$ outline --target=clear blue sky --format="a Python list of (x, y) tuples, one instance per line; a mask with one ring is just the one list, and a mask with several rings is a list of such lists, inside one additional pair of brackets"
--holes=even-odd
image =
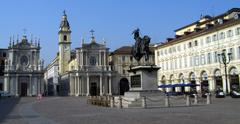
[(134, 41), (130, 33), (136, 28), (139, 27), (143, 35), (148, 34), (152, 39), (152, 43), (163, 41), (168, 37), (174, 37), (174, 30), (199, 19), (201, 14), (218, 15), (234, 7), (240, 7), (240, 0), (3, 0), (0, 5), (0, 48), (6, 48), (8, 45), (10, 36), (19, 34), (21, 36), (23, 33), (23, 29), (26, 28), (28, 37), (32, 34), (40, 38), (42, 47), (41, 52), (41, 57), (48, 63), (55, 57), (58, 50), (58, 34), (59, 26), (63, 10), (66, 10), (72, 31), (72, 49), (80, 46), (81, 37), (88, 41), (90, 38), (90, 29), (94, 29), (96, 38), (100, 42), (104, 37), (107, 41), (107, 45), (112, 51), (117, 48), (124, 45), (132, 45)]

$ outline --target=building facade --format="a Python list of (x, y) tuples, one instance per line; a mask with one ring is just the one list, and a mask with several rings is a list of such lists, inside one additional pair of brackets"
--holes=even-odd
[(60, 91), (60, 87), (58, 79), (59, 79), (59, 73), (58, 75), (59, 71), (58, 58), (56, 58), (46, 67), (45, 71), (46, 70), (44, 74), (45, 86), (47, 93), (48, 96), (54, 96), (59, 95)]
[(4, 81), (4, 91), (6, 91), (15, 96), (35, 96), (38, 94), (42, 94), (44, 91), (43, 78), (44, 74), (43, 65), (44, 65), (43, 60), (40, 60), (40, 45), (39, 41), (34, 43), (32, 42), (34, 41), (28, 42), (28, 38), (24, 35), (20, 42), (17, 38), (16, 44), (10, 40), (9, 46), (7, 51), (8, 55), (8, 56), (5, 60)]
[[(239, 88), (240, 56), (240, 8), (234, 8), (224, 13), (215, 17), (207, 16), (202, 16), (200, 20), (176, 30), (176, 34), (174, 38), (168, 38), (166, 42), (156, 45), (155, 50), (155, 61), (157, 66), (161, 67), (158, 73), (158, 79), (159, 85), (164, 84), (191, 83), (199, 84), (200, 86), (195, 89), (199, 92), (208, 91), (214, 91), (218, 88), (222, 88), (226, 93), (226, 87), (230, 92), (235, 86)], [(226, 74), (225, 71), (224, 64), (219, 63), (224, 60), (224, 56), (228, 63), (229, 58), (230, 56), (230, 61), (227, 65)], [(178, 91), (185, 90), (180, 88), (174, 89), (167, 89)]]
[[(96, 40), (93, 34), (93, 30), (91, 31), (92, 35), (89, 43), (85, 43), (83, 39), (81, 47), (71, 50), (71, 31), (69, 23), (67, 18), (65, 11), (60, 24), (60, 29), (58, 33), (59, 37), (59, 52), (53, 63), (47, 69), (47, 73), (51, 73), (52, 65), (58, 65), (58, 69), (59, 95), (83, 96), (87, 96), (92, 95), (92, 96), (99, 95), (111, 95), (116, 93), (117, 87), (115, 86), (116, 72), (111, 70), (108, 60), (109, 50), (110, 49), (106, 47), (106, 43), (104, 42), (101, 44), (96, 42)], [(56, 70), (54, 68), (54, 74)]]
[(7, 51), (9, 50), (5, 49), (0, 49), (0, 91), (3, 91), (4, 89), (3, 85), (4, 87), (4, 76), (5, 64), (5, 60), (6, 60), (8, 56), (8, 52)]
[[(129, 90), (129, 85), (130, 78), (128, 70), (130, 69), (130, 66), (133, 66), (131, 67), (138, 65), (137, 61), (132, 57), (132, 47), (130, 46), (122, 46), (111, 53), (109, 57), (109, 60), (112, 70), (118, 71), (117, 72), (120, 78), (119, 79), (117, 82), (119, 83), (120, 90), (120, 94), (123, 95), (124, 93), (125, 92)], [(151, 65), (155, 65), (154, 49), (151, 45), (150, 48), (149, 64)], [(144, 56), (140, 61), (140, 63), (144, 64), (145, 63)]]

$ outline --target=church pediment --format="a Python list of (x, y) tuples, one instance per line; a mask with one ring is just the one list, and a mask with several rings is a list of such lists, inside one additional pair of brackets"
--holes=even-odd
[(95, 43), (97, 42), (93, 42), (89, 44), (83, 44), (83, 48), (86, 49), (98, 49), (105, 48), (105, 46), (101, 44)]
[(10, 43), (9, 48), (18, 49), (27, 49), (36, 48), (40, 48), (40, 47), (39, 43), (35, 43), (35, 46), (32, 42), (30, 43), (29, 43), (26, 36), (24, 35), (21, 41), (21, 43), (20, 41), (19, 43), (17, 39), (17, 44), (14, 44), (14, 41), (11, 45), (11, 40)]
[(21, 42), (13, 46), (13, 48), (19, 48), (26, 49), (31, 48), (31, 44), (27, 42)]

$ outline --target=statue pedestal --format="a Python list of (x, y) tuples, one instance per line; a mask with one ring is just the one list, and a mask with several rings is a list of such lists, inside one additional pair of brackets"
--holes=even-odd
[(143, 97), (148, 98), (154, 98), (158, 99), (160, 97), (164, 97), (164, 94), (160, 91), (158, 90), (157, 77), (157, 72), (160, 68), (161, 67), (153, 66), (137, 66), (135, 67), (134, 67), (129, 70), (130, 78), (130, 91), (126, 92), (125, 93), (123, 99), (125, 99), (126, 102), (123, 103), (123, 107), (140, 107), (141, 105), (141, 100)]
[(134, 67), (129, 70), (130, 78), (130, 91), (134, 91), (151, 90), (156, 90), (158, 89), (157, 78), (157, 72), (160, 68), (161, 67), (153, 66), (138, 66)]

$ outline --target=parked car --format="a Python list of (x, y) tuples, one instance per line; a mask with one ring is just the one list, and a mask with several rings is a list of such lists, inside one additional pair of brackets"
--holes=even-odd
[(230, 96), (233, 98), (240, 98), (240, 93), (234, 90), (233, 89), (230, 93)]
[(0, 96), (3, 97), (11, 97), (11, 94), (8, 92), (4, 91), (0, 91)]
[(219, 98), (224, 98), (225, 96), (225, 94), (222, 89), (218, 89), (217, 91), (216, 89), (216, 96), (214, 97)]

